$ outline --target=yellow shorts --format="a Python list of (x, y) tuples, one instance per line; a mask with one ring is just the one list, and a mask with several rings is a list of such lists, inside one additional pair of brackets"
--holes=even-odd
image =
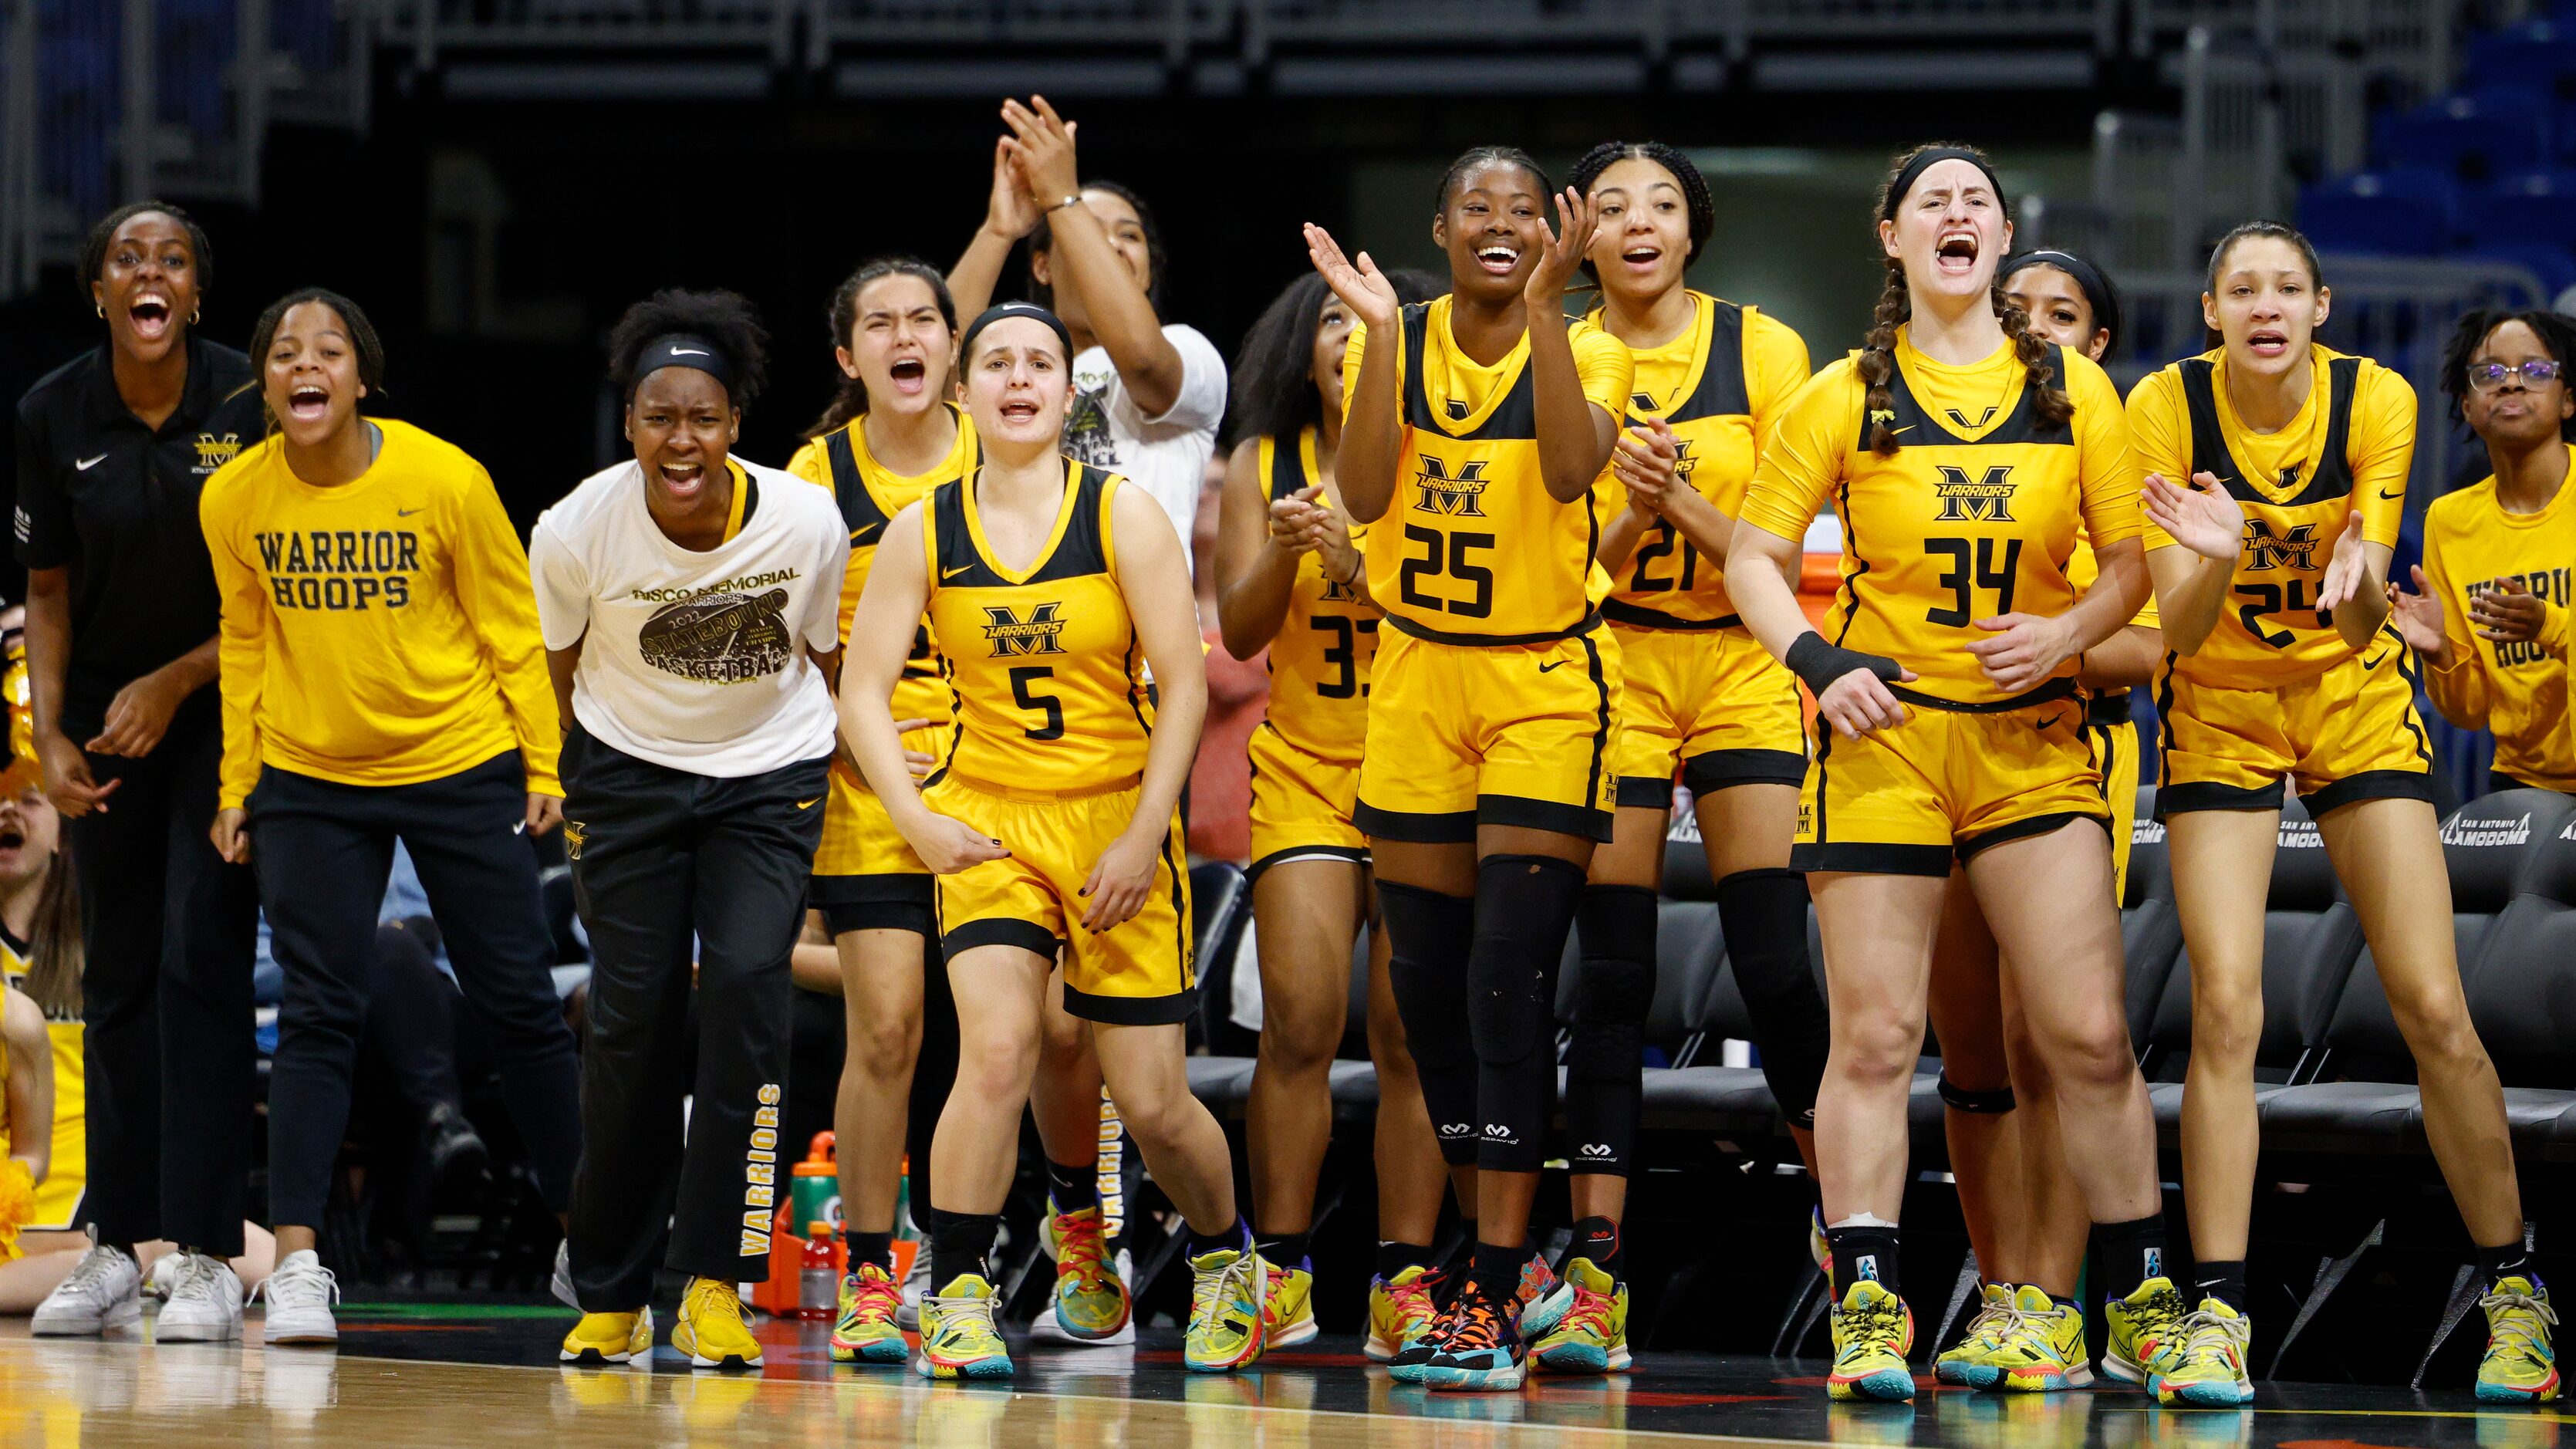
[(2126, 881), (2136, 821), (2136, 797), (2140, 776), (2141, 736), (2136, 723), (2127, 716), (2128, 698), (2125, 693), (2097, 702), (2084, 728), (2101, 770), (2105, 802), (2109, 810), (2116, 900), (2125, 901)]
[(1534, 828), (1606, 842), (1611, 838), (1615, 779), (1610, 767), (1621, 677), (1618, 644), (1604, 628), (1550, 643), (1477, 647), (1428, 642), (1393, 630), (1383, 636), (1372, 672), (1368, 728), (1353, 823), (1367, 836), (1426, 843), (1473, 842), (1479, 823)]
[(1989, 713), (1945, 710), (1909, 703), (1905, 723), (1852, 741), (1825, 731), (1802, 788), (1791, 870), (1948, 876), (1954, 859), (1963, 862), (1989, 846), (2052, 831), (2074, 819), (2110, 820), (2099, 761), (2085, 731), (2082, 700), (2062, 699)]
[(2197, 684), (2180, 676), (2170, 655), (2158, 683), (2161, 767), (2156, 805), (2159, 818), (2194, 810), (2278, 810), (2283, 778), (2289, 778), (2314, 817), (2355, 801), (2377, 798), (2435, 799), (2429, 738), (2415, 709), (2418, 661), (2393, 632), (2384, 629), (2363, 654), (2347, 657), (2312, 679), (2276, 689), (2226, 689)]
[(1615, 768), (1618, 807), (1670, 808), (1676, 767), (1695, 797), (1750, 782), (1799, 785), (1808, 763), (1802, 700), (1795, 677), (1742, 628), (1693, 631), (1613, 627), (1621, 674)]
[[(836, 759), (832, 771), (823, 834), (809, 881), (808, 905), (824, 912), (831, 935), (869, 928), (907, 929), (926, 935), (935, 933), (930, 873), (892, 823), (881, 801), (852, 770)], [(903, 736), (904, 748), (936, 755), (946, 745), (946, 729), (912, 731)]]
[(1246, 875), (1255, 879), (1269, 866), (1302, 859), (1334, 859), (1365, 864), (1370, 860), (1366, 838), (1353, 823), (1360, 773), (1359, 764), (1327, 760), (1298, 749), (1265, 721), (1254, 729), (1250, 739), (1251, 790), (1249, 816), (1251, 862)]
[(1192, 926), (1183, 827), (1177, 810), (1167, 833), (1153, 888), (1138, 914), (1104, 932), (1089, 931), (1080, 920), (1087, 901), (1079, 894), (1095, 863), (1133, 820), (1140, 793), (1135, 787), (1089, 795), (1008, 798), (950, 776), (924, 792), (925, 804), (1001, 840), (1013, 854), (935, 879), (942, 949), (949, 958), (980, 945), (1010, 945), (1052, 958), (1062, 951), (1066, 1011), (1075, 1017), (1122, 1026), (1180, 1023), (1196, 1008)]

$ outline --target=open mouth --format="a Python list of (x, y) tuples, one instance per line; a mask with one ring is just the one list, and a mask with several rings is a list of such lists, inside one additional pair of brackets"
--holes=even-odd
[(1491, 244), (1478, 249), (1475, 254), (1476, 262), (1487, 274), (1498, 277), (1507, 276), (1516, 268), (1521, 255), (1516, 248), (1500, 244)]
[(1641, 267), (1651, 266), (1660, 259), (1663, 254), (1659, 247), (1648, 245), (1631, 246), (1621, 252), (1621, 260), (1629, 265)]
[(1972, 229), (1957, 229), (1943, 233), (1936, 246), (1936, 263), (1945, 274), (1964, 274), (1974, 267), (1980, 253), (1980, 239)]
[(137, 335), (146, 338), (158, 338), (167, 332), (173, 314), (167, 299), (155, 294), (147, 293), (138, 296), (130, 305), (128, 311), (129, 318)]
[(2255, 355), (2263, 357), (2276, 357), (2282, 355), (2288, 350), (2289, 340), (2284, 332), (2274, 329), (2257, 329), (2248, 334), (2247, 349)]
[(0, 851), (13, 851), (22, 847), (26, 843), (26, 838), (22, 830), (15, 828), (0, 828)]
[(657, 469), (669, 493), (682, 498), (692, 496), (705, 482), (705, 466), (698, 462), (663, 461)]
[(1036, 401), (1025, 399), (1011, 399), (1003, 402), (998, 411), (1003, 419), (1014, 422), (1026, 422), (1034, 419), (1040, 414)]
[(894, 361), (889, 369), (891, 379), (898, 391), (908, 394), (918, 393), (926, 384), (927, 374), (926, 364), (919, 358), (901, 358)]
[(319, 385), (305, 384), (293, 387), (288, 400), (288, 413), (297, 420), (314, 421), (323, 418), (329, 410), (329, 394)]

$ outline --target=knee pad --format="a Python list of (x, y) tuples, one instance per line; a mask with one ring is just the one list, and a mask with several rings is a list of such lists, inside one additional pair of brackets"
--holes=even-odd
[(1718, 906), (1730, 965), (1750, 1016), (1767, 1083), (1790, 1125), (1812, 1128), (1815, 1102), (1830, 1046), (1827, 1004), (1809, 965), (1806, 934), (1808, 888), (1803, 874), (1783, 869), (1759, 869), (1734, 873), (1717, 882)]
[(1631, 1081), (1642, 1066), (1643, 1026), (1654, 1000), (1657, 971), (1655, 955), (1657, 895), (1649, 888), (1587, 886), (1577, 910), (1583, 956), (1567, 1063), (1570, 1079)]
[(2012, 1112), (2018, 1106), (2015, 1093), (2009, 1084), (1997, 1089), (1976, 1091), (1958, 1087), (1943, 1073), (1937, 1080), (1937, 1092), (1947, 1107), (1964, 1112), (1981, 1115), (1999, 1115)]
[(1468, 963), (1468, 1014), (1475, 1054), (1483, 1064), (1509, 1064), (1525, 1060), (1553, 1040), (1553, 1004), (1558, 966), (1585, 874), (1570, 862), (1543, 856), (1494, 856), (1480, 862), (1474, 940)]
[(1457, 1167), (1476, 1161), (1478, 1119), (1476, 1069), (1467, 1006), (1468, 959), (1474, 932), (1474, 901), (1383, 881), (1376, 887), (1390, 946), (1389, 982), (1431, 1122), (1445, 1162)]

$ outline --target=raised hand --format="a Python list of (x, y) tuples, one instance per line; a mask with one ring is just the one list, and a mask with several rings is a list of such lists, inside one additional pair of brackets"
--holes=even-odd
[(2368, 563), (2364, 548), (2364, 525), (2361, 513), (2356, 509), (2348, 515), (2346, 525), (2336, 538), (2319, 590), (2316, 608), (2321, 618), (2354, 598), (2368, 573)]
[(1617, 436), (1611, 459), (1611, 469), (1628, 491), (1630, 506), (1660, 516), (1673, 489), (1680, 486), (1678, 445), (1669, 425), (1660, 418), (1631, 424)]
[(1402, 305), (1392, 285), (1364, 250), (1359, 254), (1356, 264), (1347, 259), (1338, 244), (1323, 227), (1308, 222), (1303, 229), (1312, 264), (1338, 297), (1369, 330), (1373, 336), (1383, 338), (1395, 324)]
[(1080, 192), (1080, 176), (1075, 147), (1075, 125), (1063, 121), (1043, 96), (1032, 96), (1029, 106), (1012, 99), (1005, 100), (1000, 114), (1013, 135), (1006, 139), (1039, 213)]
[(1018, 161), (1018, 145), (1011, 136), (997, 138), (985, 229), (994, 235), (1014, 241), (1028, 235), (1034, 228), (1039, 216), (1038, 208), (1030, 195)]
[(2420, 656), (2433, 662), (2437, 668), (2449, 668), (2451, 664), (2445, 601), (2430, 588), (2421, 566), (2411, 569), (2412, 581), (2420, 592), (2410, 593), (2394, 582), (2387, 585), (2392, 621), (2404, 642)]
[(2146, 476), (2141, 499), (2148, 518), (2184, 548), (2213, 560), (2234, 563), (2243, 544), (2245, 518), (2242, 508), (2212, 473), (2194, 473), (2188, 486), (2173, 484), (2157, 473)]
[(1561, 308), (1561, 300), (1567, 286), (1587, 252), (1598, 226), (1598, 206), (1586, 196), (1569, 188), (1555, 198), (1558, 224), (1549, 234), (1549, 240), (1523, 290), (1526, 303), (1534, 307)]

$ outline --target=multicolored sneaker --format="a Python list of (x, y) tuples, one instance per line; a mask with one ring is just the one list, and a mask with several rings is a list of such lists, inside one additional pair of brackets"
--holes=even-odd
[(1270, 1273), (1257, 1253), (1249, 1249), (1224, 1249), (1189, 1259), (1193, 1277), (1191, 1314), (1185, 1337), (1184, 1367), (1195, 1373), (1228, 1372), (1248, 1365), (1264, 1351)]
[(2013, 1291), (2009, 1285), (1988, 1282), (1981, 1286), (1981, 1305), (1966, 1327), (1962, 1341), (1934, 1357), (1935, 1380), (1941, 1384), (1983, 1389), (1997, 1382), (2001, 1371), (1991, 1362), (2013, 1318)]
[(567, 1364), (609, 1365), (651, 1359), (653, 1347), (653, 1325), (650, 1307), (631, 1313), (585, 1313), (564, 1340), (559, 1353), (560, 1361)]
[(1811, 1258), (1819, 1270), (1830, 1276), (1832, 1260), (1831, 1243), (1819, 1205), (1811, 1209), (1810, 1231), (1808, 1238), (1808, 1245)]
[(2515, 1275), (2501, 1278), (2479, 1302), (2488, 1320), (2490, 1339), (2477, 1375), (2477, 1398), (2483, 1402), (2534, 1403), (2557, 1399), (2562, 1389), (2550, 1332), (2557, 1321), (2546, 1287), (2534, 1276)]
[(672, 1334), (672, 1347), (699, 1369), (754, 1370), (762, 1365), (762, 1347), (748, 1325), (735, 1283), (699, 1276), (689, 1280)]
[(1133, 1308), (1129, 1290), (1107, 1249), (1101, 1212), (1096, 1205), (1076, 1212), (1051, 1214), (1044, 1231), (1057, 1268), (1053, 1297), (1055, 1322), (1067, 1336), (1080, 1341), (1099, 1343), (1128, 1329)]
[[(1443, 1278), (1440, 1269), (1417, 1265), (1404, 1268), (1391, 1277), (1373, 1276), (1369, 1302), (1369, 1333), (1363, 1349), (1367, 1358), (1379, 1362), (1398, 1362), (1428, 1335), (1440, 1314), (1433, 1297)], [(1429, 1359), (1427, 1349), (1409, 1365), (1414, 1370)], [(1404, 1380), (1406, 1372), (1395, 1375)]]
[(902, 1306), (901, 1290), (885, 1265), (871, 1262), (859, 1264), (842, 1278), (839, 1289), (836, 1321), (827, 1347), (833, 1362), (900, 1365), (908, 1361), (911, 1352), (895, 1319)]
[(1522, 1267), (1514, 1296), (1517, 1307), (1517, 1328), (1523, 1339), (1534, 1340), (1553, 1330), (1573, 1306), (1575, 1295), (1572, 1286), (1560, 1278), (1541, 1254), (1533, 1252)]
[(1552, 1373), (1593, 1374), (1625, 1372), (1632, 1364), (1625, 1332), (1629, 1307), (1629, 1288), (1585, 1257), (1569, 1259), (1564, 1275), (1574, 1294), (1574, 1303), (1554, 1329), (1533, 1344), (1529, 1354), (1536, 1368)]
[(1835, 1357), (1827, 1382), (1829, 1398), (1837, 1400), (1865, 1399), (1886, 1402), (1909, 1402), (1916, 1387), (1907, 1359), (1914, 1333), (1910, 1309), (1900, 1297), (1871, 1278), (1854, 1282), (1841, 1303), (1830, 1309)]
[(1312, 1309), (1313, 1274), (1311, 1260), (1303, 1259), (1292, 1265), (1271, 1264), (1264, 1260), (1268, 1276), (1264, 1299), (1264, 1351), (1294, 1346), (1314, 1339), (1319, 1331)]
[(2091, 1384), (2093, 1376), (2086, 1350), (2084, 1315), (2078, 1302), (2056, 1300), (2040, 1288), (2024, 1284), (2014, 1291), (2009, 1314), (1995, 1349), (1985, 1362), (2000, 1375), (1994, 1386), (2006, 1391), (2030, 1393), (2062, 1390)]
[(2149, 1387), (2155, 1375), (2178, 1364), (2186, 1334), (2187, 1305), (2178, 1289), (2165, 1277), (2148, 1278), (2126, 1298), (2106, 1300), (2107, 1343), (2100, 1366), (2107, 1376)]
[[(1523, 1295), (1497, 1299), (1471, 1278), (1449, 1314), (1451, 1330), (1424, 1368), (1421, 1381), (1432, 1390), (1513, 1392), (1522, 1386), (1526, 1372), (1526, 1342), (1515, 1322), (1527, 1312)], [(1530, 1282), (1526, 1270), (1521, 1280), (1524, 1291)]]
[(2160, 1403), (2213, 1407), (2236, 1407), (2252, 1402), (2253, 1391), (2246, 1365), (2250, 1336), (2250, 1320), (2224, 1301), (2208, 1297), (2183, 1320), (2181, 1346), (2170, 1365), (2153, 1373), (2148, 1384)]
[(995, 1322), (996, 1293), (992, 1283), (979, 1275), (959, 1274), (936, 1294), (925, 1294), (920, 1303), (921, 1343), (914, 1367), (922, 1376), (937, 1379), (1007, 1379), (1013, 1375), (1013, 1365)]

